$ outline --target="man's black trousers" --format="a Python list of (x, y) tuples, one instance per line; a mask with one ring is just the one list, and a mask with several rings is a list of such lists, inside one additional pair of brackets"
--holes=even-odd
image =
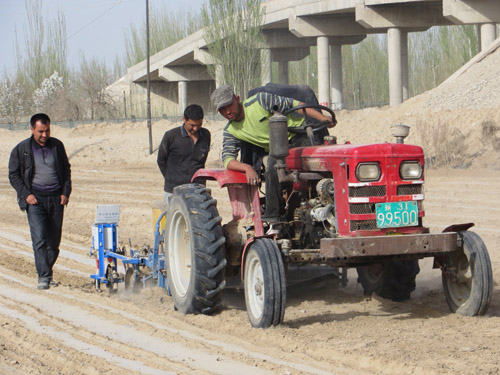
[(28, 205), (27, 209), (27, 213), (30, 229), (34, 253), (35, 263), (39, 281), (50, 281), (52, 278), (52, 269), (59, 255), (59, 247), (61, 239), (64, 207), (60, 203), (60, 195), (49, 196), (35, 195), (38, 201), (38, 205)]

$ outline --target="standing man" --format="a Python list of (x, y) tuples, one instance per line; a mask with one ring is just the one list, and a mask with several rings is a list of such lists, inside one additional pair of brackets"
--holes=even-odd
[[(241, 103), (240, 97), (236, 96), (231, 86), (223, 85), (216, 89), (211, 96), (212, 106), (228, 121), (223, 133), (222, 160), (224, 165), (227, 169), (245, 172), (249, 184), (258, 184), (260, 178), (252, 165), (236, 160), (238, 154), (247, 143), (251, 144), (261, 150), (260, 154), (269, 154), (269, 119), (275, 111), (281, 112), (305, 103), (294, 99), (265, 92), (259, 92)], [(281, 198), (281, 187), (279, 183), (277, 173), (274, 167), (275, 160), (269, 157), (265, 175), (266, 207), (265, 212), (262, 216), (262, 220), (272, 223), (280, 220)], [(304, 110), (308, 116), (319, 121), (325, 121), (329, 123), (328, 127), (333, 127), (336, 123), (335, 119), (325, 116), (311, 107)], [(289, 133), (289, 141), (290, 147), (300, 147), (308, 145), (308, 137)], [(288, 114), (287, 119), (288, 127), (300, 127), (303, 123), (305, 118), (295, 114)]]
[(166, 131), (159, 147), (157, 163), (162, 174), (165, 180), (164, 186), (165, 196), (164, 200), (167, 204), (173, 192), (173, 187), (183, 184), (190, 183), (192, 177), (197, 170), (204, 167), (210, 149), (211, 139), (211, 135), (209, 131), (202, 127), (204, 115), (203, 110), (199, 105), (193, 104), (185, 108), (182, 126)]
[(9, 179), (11, 184), (16, 191), (19, 205), (21, 210), (26, 210), (31, 234), (35, 263), (38, 276), (38, 289), (47, 289), (55, 284), (52, 279), (53, 273), (52, 269), (58, 257), (61, 238), (64, 208), (68, 203), (70, 194), (72, 189), (70, 164), (63, 143), (57, 139), (50, 137), (50, 119), (46, 114), (40, 113), (32, 116), (30, 121), (32, 136), (18, 144), (11, 152), (9, 163)]

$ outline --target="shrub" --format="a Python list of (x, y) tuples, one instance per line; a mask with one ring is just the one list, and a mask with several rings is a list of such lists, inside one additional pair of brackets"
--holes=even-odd
[(424, 149), (425, 159), (427, 166), (431, 168), (445, 167), (460, 168), (467, 168), (471, 163), (471, 156), (468, 150), (468, 146), (465, 135), (459, 129), (449, 126), (449, 124), (438, 122), (437, 124), (421, 123), (417, 123), (417, 131), (420, 143)]

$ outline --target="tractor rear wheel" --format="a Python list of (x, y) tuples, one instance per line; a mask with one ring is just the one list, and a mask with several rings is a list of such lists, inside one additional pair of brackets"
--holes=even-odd
[(458, 233), (463, 242), (463, 250), (448, 257), (446, 267), (446, 271), (454, 270), (453, 274), (450, 272), (443, 272), (442, 277), (442, 282), (447, 303), (451, 311), (467, 316), (484, 315), (489, 307), (492, 295), (493, 284), (491, 263), (487, 249), (483, 241), (475, 232), (463, 231)]
[(221, 224), (221, 220), (216, 207), (216, 200), (211, 197), (210, 190), (201, 185), (195, 184), (186, 184), (175, 188), (167, 210), (165, 232), (164, 231), (168, 281), (175, 308), (184, 313), (199, 313), (208, 314), (213, 312), (219, 307), (225, 282), (224, 277), (224, 270), (226, 263), (224, 256), (224, 239)]
[(364, 290), (365, 295), (370, 295), (374, 292), (381, 297), (393, 300), (398, 302), (409, 299), (411, 292), (415, 290), (415, 279), (420, 270), (418, 264), (418, 260), (410, 260), (408, 261), (389, 261), (381, 263), (375, 263), (367, 266), (357, 267), (358, 279)]
[(251, 325), (256, 328), (267, 328), (272, 325), (278, 325), (283, 322), (286, 302), (286, 283), (284, 263), (279, 249), (273, 240), (262, 238), (256, 240), (251, 244), (245, 259), (244, 274), (244, 281), (245, 299), (247, 312)]

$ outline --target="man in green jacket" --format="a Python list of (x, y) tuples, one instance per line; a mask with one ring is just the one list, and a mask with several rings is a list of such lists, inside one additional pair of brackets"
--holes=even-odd
[[(281, 113), (291, 108), (304, 104), (294, 99), (263, 92), (258, 93), (241, 103), (240, 97), (235, 94), (231, 86), (223, 85), (218, 88), (212, 93), (211, 100), (214, 107), (228, 121), (223, 133), (222, 160), (224, 165), (227, 169), (245, 172), (249, 184), (259, 184), (259, 175), (251, 165), (236, 160), (238, 154), (246, 142), (262, 149), (266, 155), (269, 151), (269, 118), (277, 111)], [(269, 222), (276, 222), (280, 220), (281, 194), (281, 189), (274, 166), (275, 159), (269, 158), (265, 176), (266, 204), (266, 209), (262, 219)], [(333, 127), (335, 123), (334, 119), (326, 116), (314, 109), (308, 108), (299, 112), (306, 112), (307, 116), (317, 120), (329, 122), (329, 127)], [(299, 147), (309, 145), (306, 136), (289, 133), (289, 141), (290, 147)], [(287, 114), (289, 128), (302, 126), (305, 118), (297, 113)]]

